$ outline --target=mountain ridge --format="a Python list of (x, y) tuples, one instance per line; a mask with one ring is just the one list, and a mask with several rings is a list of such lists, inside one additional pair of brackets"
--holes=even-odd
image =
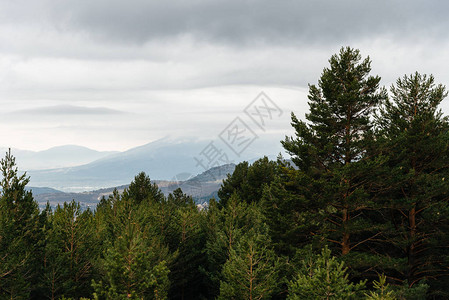
[[(211, 198), (216, 196), (217, 192), (225, 178), (234, 171), (236, 164), (227, 164), (220, 166), (214, 167), (195, 176), (188, 177), (181, 180), (178, 178), (172, 181), (160, 180), (152, 180), (152, 182), (157, 184), (159, 188), (166, 196), (178, 188), (181, 188), (185, 194), (192, 196), (198, 204), (206, 202)], [(103, 196), (108, 197), (116, 189), (121, 192), (130, 185), (129, 184), (76, 193), (72, 192), (65, 192), (50, 188), (44, 187), (28, 187), (27, 190), (31, 190), (35, 199), (38, 203), (41, 209), (45, 208), (46, 204), (49, 203), (51, 207), (55, 207), (59, 204), (63, 204), (65, 202), (69, 202), (73, 200), (80, 203), (83, 208), (91, 207), (95, 207)]]
[[(32, 178), (30, 184), (34, 186), (49, 187), (57, 189), (65, 192), (79, 192), (98, 189), (110, 186), (119, 186), (130, 182), (138, 172), (144, 171), (152, 179), (163, 180), (168, 181), (173, 180), (181, 174), (199, 174), (205, 171), (194, 158), (199, 156), (200, 154), (211, 141), (187, 138), (179, 139), (174, 139), (167, 137), (128, 150), (110, 155), (86, 164), (72, 167), (28, 171), (28, 175)], [(250, 161), (259, 158), (257, 154), (247, 150), (241, 157), (237, 157), (236, 163), (245, 160)]]
[[(12, 155), (15, 156), (19, 170), (28, 171), (32, 171), (44, 169), (50, 169), (66, 167), (71, 167), (89, 163), (91, 162), (117, 153), (116, 151), (99, 151), (91, 149), (87, 147), (75, 145), (61, 145), (39, 151), (23, 150), (15, 148), (11, 148)], [(0, 151), (4, 153), (8, 152), (10, 148), (0, 147)]]

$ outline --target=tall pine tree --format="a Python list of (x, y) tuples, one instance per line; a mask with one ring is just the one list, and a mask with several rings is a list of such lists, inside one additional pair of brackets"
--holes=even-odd
[(34, 200), (31, 192), (26, 190), (26, 186), (30, 179), (24, 174), (20, 176), (15, 163), (15, 159), (9, 150), (1, 161), (1, 170), (3, 177), (1, 182), (0, 215), (0, 290), (1, 295), (9, 299), (23, 299), (32, 297), (37, 288), (38, 284), (39, 273), (41, 270), (42, 244), (43, 238), (37, 202)]
[[(363, 211), (367, 206), (368, 196), (363, 185), (369, 176), (369, 168), (364, 161), (367, 141), (366, 134), (370, 130), (372, 113), (380, 101), (386, 97), (386, 92), (379, 88), (380, 77), (370, 76), (371, 62), (369, 58), (362, 59), (358, 50), (347, 47), (341, 49), (339, 54), (331, 57), (329, 61), (330, 67), (324, 69), (317, 86), (309, 85), (309, 103), (310, 111), (306, 116), (308, 123), (300, 120), (292, 113), (292, 125), (296, 132), (294, 137), (288, 137), (281, 143), (292, 157), (292, 161), (298, 168), (299, 176), (295, 175), (296, 179), (309, 182), (308, 186), (313, 189), (303, 192), (305, 203), (314, 202), (312, 209), (317, 213), (322, 215), (319, 232), (312, 232), (312, 234), (324, 237), (338, 248), (341, 255), (346, 255), (356, 249), (375, 235), (368, 232), (370, 225), (363, 217)], [(304, 205), (306, 210), (311, 208)]]
[(449, 123), (447, 117), (444, 117), (438, 107), (447, 94), (444, 86), (435, 84), (434, 77), (415, 73), (398, 79), (395, 85), (391, 87), (392, 99), (384, 102), (377, 119), (377, 145), (381, 155), (385, 157), (386, 176), (380, 179), (379, 189), (384, 191), (378, 201), (382, 201), (384, 207), (389, 207), (389, 212), (385, 214), (391, 224), (391, 229), (385, 236), (386, 246), (382, 249), (396, 263), (390, 264), (386, 271), (390, 279), (395, 279), (395, 283), (406, 281), (411, 288), (425, 278), (431, 285), (431, 293), (440, 294), (445, 290), (444, 297), (449, 297), (446, 286), (449, 273), (449, 264), (447, 247), (449, 227), (449, 186), (447, 182), (449, 178)]

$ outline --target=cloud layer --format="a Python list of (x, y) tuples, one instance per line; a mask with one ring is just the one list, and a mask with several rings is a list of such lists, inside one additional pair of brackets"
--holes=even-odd
[[(94, 0), (88, 1), (63, 0), (10, 1), (0, 0), (0, 102), (7, 117), (0, 120), (0, 135), (3, 145), (37, 150), (66, 143), (83, 145), (102, 150), (122, 150), (167, 135), (181, 135), (210, 136), (222, 129), (262, 90), (269, 91), (286, 111), (296, 111), (301, 117), (307, 109), (306, 84), (316, 82), (329, 57), (342, 46), (349, 45), (360, 49), (363, 56), (369, 55), (373, 61), (373, 73), (382, 77), (382, 84), (389, 86), (399, 76), (416, 71), (434, 74), (438, 82), (448, 85), (449, 40), (447, 11), (449, 4), (443, 1), (289, 1), (260, 0), (256, 1), (199, 1)], [(287, 118), (273, 128), (281, 136), (291, 128)], [(33, 111), (32, 117), (14, 118), (14, 111)], [(111, 112), (129, 112), (111, 117)], [(449, 110), (445, 102), (442, 109)]]
[(349, 0), (335, 1), (320, 0), (314, 1), (228, 0), (209, 1), (203, 0), (182, 1), (110, 0), (79, 1), (73, 0), (64, 1), (38, 0), (32, 2), (20, 0), (16, 1), (3, 1), (1, 5), (2, 23), (8, 25), (13, 24), (27, 27), (31, 25), (46, 29), (53, 28), (60, 32), (75, 32), (110, 42), (143, 44), (152, 40), (164, 40), (185, 35), (192, 35), (209, 42), (233, 43), (238, 46), (254, 42), (297, 44), (321, 42), (325, 44), (334, 43), (339, 44), (343, 40), (388, 33), (398, 38), (419, 33), (440, 35), (445, 33), (449, 22), (446, 16), (449, 4), (443, 1), (392, 1), (384, 0), (373, 2)]

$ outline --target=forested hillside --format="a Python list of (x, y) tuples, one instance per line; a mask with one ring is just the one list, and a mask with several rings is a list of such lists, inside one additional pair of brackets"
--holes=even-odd
[(41, 210), (26, 186), (29, 180), (25, 175), (20, 176), (10, 152), (1, 160), (0, 237), (0, 299), (325, 299), (449, 299), (449, 131), (448, 119), (438, 108), (447, 94), (445, 86), (435, 83), (434, 76), (415, 73), (400, 77), (389, 90), (380, 86), (381, 77), (371, 74), (371, 60), (362, 57), (358, 50), (347, 47), (331, 57), (317, 84), (309, 86), (309, 112), (303, 121), (292, 113), (292, 124), (296, 134), (280, 142), (291, 156), (273, 161), (264, 156), (252, 164), (243, 161), (224, 180), (218, 193), (219, 200), (211, 199), (207, 208), (198, 209), (192, 198), (178, 188), (166, 197), (145, 173), (139, 173), (124, 191), (102, 199), (94, 210), (83, 210), (74, 202)]

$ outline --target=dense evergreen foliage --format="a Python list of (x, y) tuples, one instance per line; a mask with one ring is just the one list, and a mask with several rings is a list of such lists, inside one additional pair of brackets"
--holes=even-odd
[(291, 161), (279, 157), (276, 162), (263, 157), (251, 164), (242, 161), (224, 181), (218, 193), (219, 199), (211, 199), (207, 208), (200, 209), (191, 197), (178, 188), (166, 197), (145, 173), (139, 173), (123, 194), (117, 191), (100, 201), (95, 210), (84, 210), (74, 201), (40, 211), (32, 193), (25, 189), (29, 179), (19, 174), (10, 151), (1, 161), (0, 228), (0, 299), (385, 299), (449, 299), (449, 121), (438, 108), (447, 94), (444, 86), (436, 84), (433, 77), (417, 73), (401, 77), (388, 91), (379, 86), (381, 77), (371, 75), (371, 60), (361, 56), (358, 50), (347, 47), (329, 59), (330, 66), (324, 69), (317, 85), (309, 85), (309, 111), (304, 122), (292, 114), (293, 137), (286, 137), (282, 144), (291, 157)]

